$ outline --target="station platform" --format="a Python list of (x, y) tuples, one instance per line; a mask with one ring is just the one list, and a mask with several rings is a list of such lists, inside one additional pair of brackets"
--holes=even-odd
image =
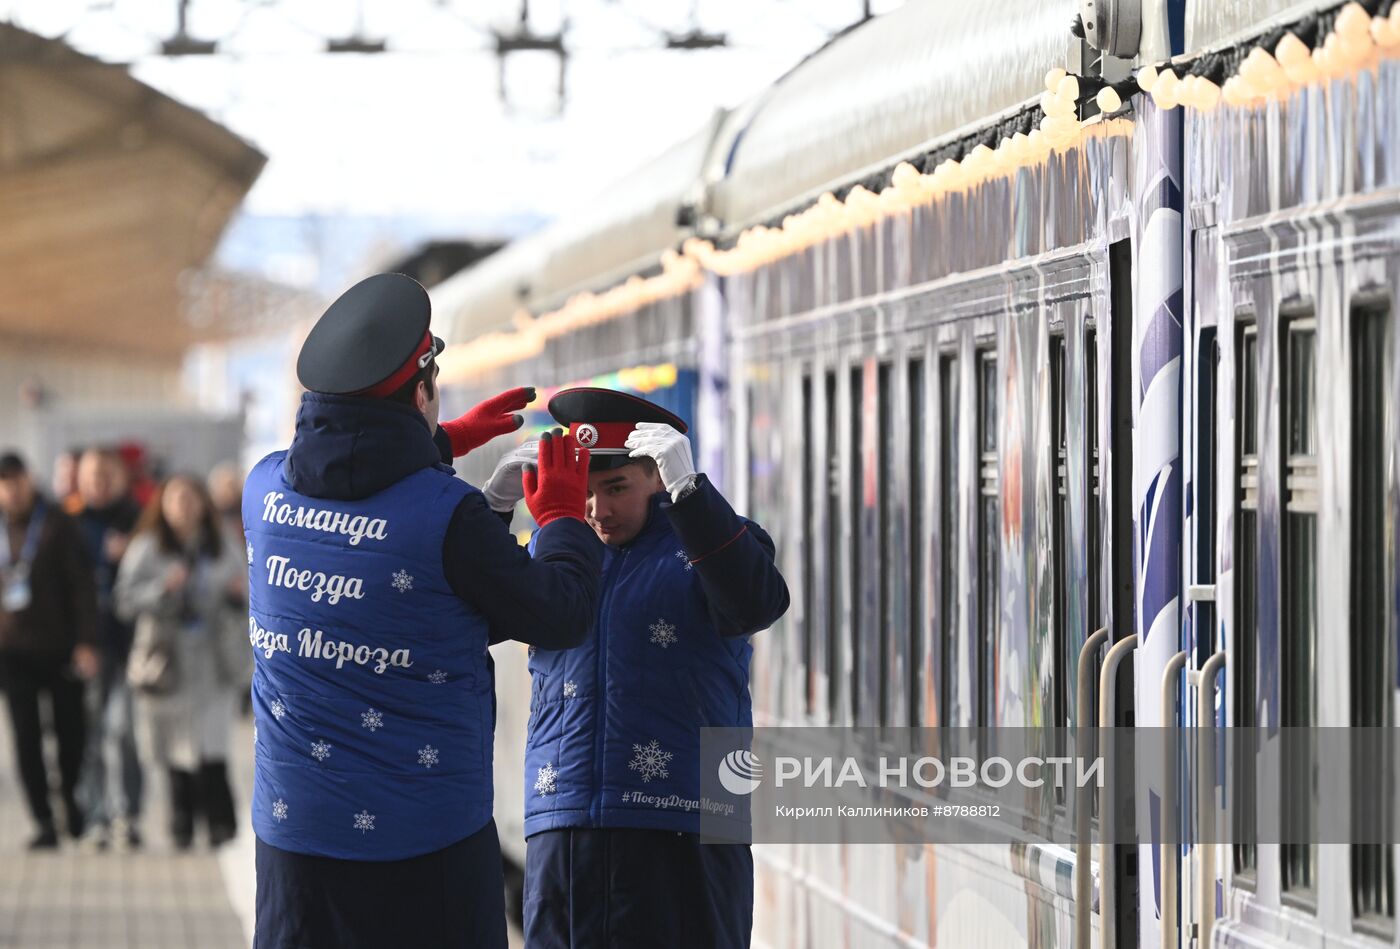
[(253, 888), (253, 837), (246, 820), (251, 760), (251, 724), (239, 719), (234, 740), (235, 793), (246, 822), (235, 841), (216, 853), (199, 846), (187, 853), (175, 852), (167, 831), (165, 782), (160, 775), (147, 778), (147, 811), (142, 827), (146, 845), (136, 852), (90, 852), (66, 839), (59, 850), (30, 853), (25, 846), (33, 831), (15, 771), (9, 722), (0, 710), (0, 948), (17, 949), (244, 949), (251, 944)]
[[(33, 831), (15, 771), (9, 722), (0, 703), (0, 949), (245, 949), (253, 943), (255, 890), (255, 847), (248, 806), (252, 791), (252, 723), (247, 718), (235, 720), (229, 771), (241, 824), (236, 838), (215, 852), (200, 844), (187, 853), (176, 852), (168, 834), (167, 792), (163, 775), (147, 775), (146, 808), (141, 830), (146, 844), (138, 852), (91, 852), (66, 839), (58, 851), (28, 852), (25, 846)], [(509, 930), (510, 949), (523, 947), (523, 937), (512, 921)]]

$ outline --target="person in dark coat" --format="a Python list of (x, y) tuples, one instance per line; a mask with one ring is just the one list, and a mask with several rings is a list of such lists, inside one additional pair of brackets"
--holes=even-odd
[(111, 844), (128, 849), (140, 845), (138, 822), (142, 803), (143, 777), (135, 743), (132, 696), (126, 682), (127, 658), (131, 645), (132, 625), (117, 617), (112, 595), (117, 572), (141, 513), (129, 491), (125, 466), (113, 449), (91, 448), (84, 451), (77, 462), (77, 490), (82, 503), (77, 519), (94, 572), (98, 602), (101, 673), (97, 680), (96, 709), (80, 789), (88, 823), (87, 842), (99, 850)]
[(58, 835), (49, 794), (50, 785), (44, 755), (40, 697), (47, 697), (58, 747), (61, 792), (68, 834), (76, 838), (84, 832), (84, 818), (75, 795), (85, 748), (84, 681), (98, 674), (98, 610), (92, 568), (85, 554), (83, 537), (73, 519), (38, 493), (28, 469), (18, 454), (0, 454), (0, 680), (4, 686), (13, 734), (18, 772), (37, 831), (30, 843), (31, 849), (57, 847)]
[[(531, 649), (532, 705), (526, 752), (525, 938), (530, 949), (583, 949), (587, 947), (747, 947), (752, 928), (753, 862), (747, 844), (700, 844), (700, 729), (707, 726), (744, 727), (752, 725), (748, 675), (751, 635), (777, 622), (789, 605), (789, 592), (775, 562), (774, 542), (759, 525), (738, 515), (705, 475), (695, 472), (685, 421), (649, 402), (626, 394), (584, 387), (560, 392), (549, 402), (550, 413), (592, 451), (587, 522), (606, 545), (598, 610), (589, 637), (577, 647)], [(508, 501), (516, 458), (505, 458), (488, 484), (487, 494)], [(746, 824), (731, 839), (747, 840)]]
[(256, 947), (490, 947), (506, 946), (503, 865), (492, 812), (495, 694), (489, 643), (508, 638), (556, 649), (578, 644), (596, 607), (601, 546), (584, 521), (588, 458), (568, 437), (542, 444), (527, 502), (540, 525), (533, 560), (475, 488), (454, 476), (450, 460), (518, 427), (533, 391), (514, 389), (440, 425), (436, 357), (443, 343), (429, 333), (429, 296), (415, 281), (384, 273), (361, 282), (341, 296), (314, 326), (297, 362), (304, 395), (291, 447), (254, 465), (243, 494), (250, 597), (249, 636), (256, 662), (252, 687), (255, 721)]

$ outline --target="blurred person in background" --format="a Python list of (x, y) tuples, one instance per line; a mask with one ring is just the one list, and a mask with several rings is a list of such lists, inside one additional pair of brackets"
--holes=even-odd
[(137, 442), (128, 441), (118, 445), (116, 451), (127, 471), (131, 495), (139, 506), (144, 510), (157, 490), (157, 482), (152, 476), (145, 447)]
[(229, 536), (242, 541), (244, 534), (242, 520), (242, 497), (243, 477), (237, 465), (230, 460), (218, 464), (211, 470), (207, 480), (207, 486), (212, 503)]
[(82, 452), (76, 449), (63, 450), (54, 457), (51, 487), (52, 495), (58, 505), (69, 515), (78, 513), (82, 505), (77, 488), (77, 472), (78, 462)]
[(14, 453), (0, 454), (0, 681), (4, 684), (20, 779), (37, 830), (29, 849), (56, 848), (58, 836), (50, 800), (50, 781), (44, 758), (40, 695), (47, 695), (58, 749), (61, 793), (69, 835), (81, 836), (85, 822), (75, 796), (82, 762), (85, 736), (83, 681), (98, 674), (98, 608), (92, 569), (85, 554), (82, 534), (72, 518), (39, 494), (24, 461)]
[(111, 449), (93, 448), (82, 453), (77, 468), (77, 486), (83, 505), (77, 517), (94, 571), (98, 603), (101, 661), (93, 728), (84, 765), (80, 796), (88, 818), (87, 842), (100, 850), (110, 842), (120, 847), (140, 846), (137, 822), (141, 809), (142, 777), (134, 736), (131, 694), (125, 679), (133, 627), (116, 615), (112, 597), (117, 571), (142, 511), (129, 495), (127, 471), (119, 456)]
[(128, 662), (128, 681), (136, 694), (138, 733), (148, 762), (167, 770), (170, 784), (172, 837), (178, 849), (186, 849), (192, 844), (196, 814), (203, 817), (211, 847), (233, 838), (237, 825), (226, 765), (237, 687), (246, 680), (250, 656), (244, 629), (247, 595), (246, 559), (242, 547), (226, 536), (201, 481), (177, 474), (161, 485), (145, 510), (118, 571), (114, 595), (118, 615), (136, 624)]

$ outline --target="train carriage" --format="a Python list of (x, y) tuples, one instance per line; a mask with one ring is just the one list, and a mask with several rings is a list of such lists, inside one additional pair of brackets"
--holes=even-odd
[[(699, 465), (773, 534), (794, 601), (787, 617), (756, 637), (752, 685), (758, 725), (1088, 727), (1081, 703), (1121, 728), (1196, 724), (1198, 707), (1235, 726), (1392, 725), (1395, 688), (1396, 342), (1393, 326), (1400, 160), (1391, 141), (1400, 101), (1400, 17), (1369, 19), (1388, 6), (1266, 0), (1088, 4), (1072, 35), (1067, 3), (1008, 0), (991, 18), (978, 6), (913, 2), (836, 40), (751, 102), (724, 114), (574, 215), (434, 291), (438, 311), (456, 318), (447, 396), (462, 403), (510, 384), (550, 387), (594, 380), (644, 393), (694, 420)], [(1393, 849), (1376, 845), (1164, 845), (1157, 827), (1165, 813), (1191, 826), (1204, 812), (1186, 779), (1178, 787), (1144, 786), (1133, 801), (1152, 830), (1135, 847), (864, 845), (756, 847), (756, 944), (826, 946), (1395, 945)], [(497, 646), (501, 714), (497, 806), (506, 851), (523, 865), (521, 753), (529, 690), (520, 647)], [(1212, 793), (1233, 808), (1230, 781), (1316, 808), (1329, 789), (1281, 787), (1277, 775), (1229, 772)], [(1072, 817), (1095, 802), (1047, 791), (1031, 808)], [(483, 480), (495, 457), (472, 455), (468, 478)], [(1289, 34), (1321, 53), (1295, 65)], [(1396, 798), (1392, 780), (1379, 793), (1389, 822)]]

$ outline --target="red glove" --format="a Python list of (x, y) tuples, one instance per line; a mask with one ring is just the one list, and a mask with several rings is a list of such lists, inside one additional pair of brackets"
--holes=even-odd
[(495, 437), (517, 430), (523, 423), (523, 416), (515, 413), (523, 409), (536, 398), (534, 387), (519, 387), (502, 393), (475, 406), (457, 419), (442, 422), (440, 426), (450, 439), (453, 457), (461, 457)]
[(522, 473), (526, 505), (540, 527), (560, 517), (583, 520), (587, 497), (590, 452), (586, 449), (576, 450), (576, 444), (572, 435), (555, 436), (549, 431), (539, 437), (538, 466), (526, 465)]

